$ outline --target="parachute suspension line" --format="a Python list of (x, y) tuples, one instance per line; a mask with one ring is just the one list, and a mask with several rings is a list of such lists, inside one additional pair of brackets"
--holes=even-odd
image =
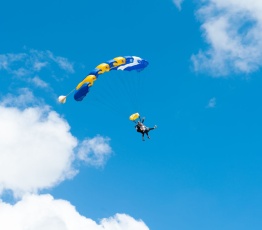
[(143, 100), (139, 100), (141, 99), (138, 97), (144, 93), (144, 88), (141, 87), (141, 78), (144, 76), (138, 76), (138, 81), (137, 79), (138, 83), (137, 86), (138, 84), (138, 90), (141, 90), (142, 94), (139, 95), (139, 92), (137, 92), (136, 96), (136, 100), (139, 111), (140, 111), (141, 108), (140, 107), (143, 102)]
[(67, 97), (76, 90), (75, 89), (75, 88), (69, 92), (66, 96)]
[(97, 102), (108, 110), (115, 112), (121, 113), (122, 112), (118, 106), (114, 105), (114, 103), (112, 103), (112, 101), (110, 97), (111, 96), (106, 95), (102, 95), (100, 93), (98, 97), (98, 95), (94, 95), (92, 99), (94, 100), (91, 100), (94, 105), (96, 106), (96, 103), (94, 102)]
[[(121, 108), (113, 106), (108, 103), (105, 102), (101, 100), (95, 98), (93, 102), (92, 100), (92, 104), (95, 106), (96, 106), (99, 104), (102, 105), (103, 108), (109, 111), (114, 113), (115, 114), (119, 116), (120, 113), (121, 115), (126, 117), (126, 114), (122, 112), (124, 111), (119, 109)], [(98, 104), (97, 103), (94, 102), (98, 102)]]
[(105, 76), (104, 76), (100, 78), (104, 78), (103, 81), (104, 82), (97, 82), (98, 85), (99, 83), (99, 90), (97, 86), (97, 93), (94, 93), (94, 97), (99, 98), (100, 98), (104, 101), (105, 101), (109, 104), (113, 103), (112, 102), (111, 89), (110, 91), (109, 83), (107, 83), (107, 79), (108, 80)]
[[(140, 83), (139, 83), (141, 88), (142, 88), (144, 93), (147, 98), (150, 98), (151, 94), (153, 93), (151, 88), (149, 87), (148, 82), (149, 84), (148, 78), (149, 80), (149, 76), (150, 75), (146, 74), (140, 79)], [(144, 110), (141, 108), (140, 108), (140, 109)], [(145, 103), (144, 104), (145, 106)]]
[(136, 108), (135, 103), (135, 97), (136, 93), (137, 93), (135, 89), (135, 85), (136, 83), (134, 82), (134, 78), (133, 74), (129, 74), (131, 75), (126, 77), (128, 77), (128, 80), (126, 81), (124, 81), (125, 86), (126, 84), (128, 95), (130, 95), (129, 99), (130, 101), (130, 105), (132, 106), (132, 110), (133, 112)]
[(128, 87), (130, 92), (132, 92), (131, 95), (130, 100), (132, 104), (132, 112), (136, 110), (137, 109), (136, 107), (135, 96), (137, 93), (136, 84), (138, 83), (134, 82), (134, 76), (131, 75), (129, 78), (131, 78), (128, 82)]
[(133, 95), (134, 93), (131, 88), (130, 77), (132, 77), (132, 75), (128, 74), (124, 75), (124, 72), (119, 72), (120, 76), (116, 78), (118, 87), (120, 90), (119, 95), (118, 93), (116, 101), (118, 101), (120, 96), (122, 99), (122, 108), (125, 109), (126, 115), (124, 116), (127, 116), (131, 113), (129, 112), (133, 112), (135, 107), (134, 104), (133, 99)]
[(128, 79), (127, 77), (129, 76), (122, 76), (122, 75), (121, 73), (119, 84), (120, 82), (121, 88), (121, 94), (127, 101), (128, 107), (133, 106), (131, 98), (132, 98), (132, 91), (131, 91), (128, 83)]
[[(137, 86), (138, 88), (136, 98), (136, 100), (137, 108), (140, 112), (144, 104), (144, 100), (142, 100), (142, 98), (143, 96), (148, 97), (146, 89), (142, 83), (145, 79), (145, 76), (138, 76), (137, 83), (138, 81)], [(139, 73), (138, 75), (140, 75)]]
[(140, 76), (139, 72), (136, 77), (135, 75), (134, 81), (135, 81), (134, 89), (135, 93), (134, 101), (135, 99), (136, 108), (139, 112), (140, 111), (140, 107), (143, 102), (142, 97), (144, 93), (144, 89), (140, 87), (142, 86), (140, 84), (141, 78), (144, 76)]
[(63, 104), (66, 103), (66, 100), (69, 95), (76, 90), (74, 89), (70, 91), (66, 96), (62, 95), (58, 97), (58, 101)]
[(121, 106), (120, 107), (119, 99), (119, 95), (118, 91), (120, 91), (114, 87), (115, 85), (115, 79), (111, 77), (106, 76), (102, 76), (106, 78), (102, 80), (104, 81), (102, 82), (96, 82), (96, 84), (100, 84), (101, 85), (97, 86), (93, 93), (88, 96), (94, 99), (94, 100), (104, 107), (106, 107), (107, 110), (112, 111), (118, 114), (118, 115), (121, 114), (125, 116), (129, 113), (127, 111), (125, 115), (124, 111), (125, 107)]
[(132, 77), (132, 83), (130, 84), (132, 92), (134, 92), (133, 96), (132, 97), (133, 102), (135, 110), (137, 110), (137, 100), (139, 105), (139, 100), (138, 95), (142, 93), (140, 87), (139, 89), (138, 81), (137, 77), (138, 79), (139, 77), (137, 73), (133, 76)]
[(143, 97), (144, 93), (144, 89), (142, 88), (140, 83), (141, 79), (139, 79), (143, 77), (143, 76), (138, 73), (132, 76), (131, 75), (130, 83), (131, 91), (133, 92), (132, 96), (133, 104), (133, 111), (140, 111), (140, 107), (143, 105), (143, 101), (144, 101), (142, 97)]
[(104, 109), (109, 110), (107, 111), (113, 112), (119, 115), (119, 114), (123, 114), (123, 110), (121, 110), (119, 106), (118, 107), (116, 103), (113, 102), (115, 101), (113, 97), (111, 95), (110, 87), (108, 87), (108, 84), (104, 84), (105, 82), (106, 81), (100, 82), (102, 84), (95, 88), (94, 87), (92, 94), (88, 95), (91, 103), (95, 106), (99, 106), (99, 105)]
[[(110, 107), (113, 108), (118, 108), (119, 111), (119, 108), (122, 112), (127, 109), (127, 106), (130, 107), (130, 103), (125, 99), (129, 99), (129, 98), (125, 96), (129, 94), (127, 94), (127, 89), (122, 87), (125, 85), (122, 82), (122, 76), (118, 77), (114, 77), (120, 74), (116, 72), (116, 73), (111, 76), (112, 77), (105, 78), (101, 86), (101, 91), (104, 91), (102, 92), (107, 94), (102, 97), (105, 98), (105, 101), (110, 102)], [(126, 115), (125, 116), (129, 114), (130, 112), (131, 111), (126, 111)]]
[(117, 73), (115, 74), (113, 74), (112, 77), (108, 77), (105, 82), (107, 90), (109, 91), (109, 94), (105, 96), (107, 96), (107, 101), (109, 101), (112, 103), (113, 107), (117, 108), (123, 112), (126, 107), (124, 103), (123, 105), (123, 102), (125, 98), (121, 93), (122, 88), (120, 87), (119, 86), (119, 78), (116, 78)]

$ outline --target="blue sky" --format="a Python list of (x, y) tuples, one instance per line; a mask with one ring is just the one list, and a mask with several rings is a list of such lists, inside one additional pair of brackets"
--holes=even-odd
[[(46, 1), (42, 2), (13, 0), (3, 3), (0, 10), (1, 37), (0, 42), (0, 186), (0, 229), (19, 230), (51, 229), (62, 230), (85, 229), (154, 230), (158, 229), (171, 230), (233, 230), (261, 230), (262, 220), (261, 124), (262, 110), (261, 104), (262, 26), (261, 14), (262, 6), (260, 0), (244, 1), (220, 0), (190, 1), (186, 0), (120, 1)], [(139, 56), (149, 61), (149, 66), (141, 73), (117, 71), (106, 73), (97, 80), (86, 98), (81, 102), (76, 102), (71, 94), (64, 105), (57, 103), (57, 96), (70, 92), (96, 65), (113, 58), (126, 55)], [(151, 139), (143, 141), (128, 118), (135, 111), (146, 117), (145, 124), (149, 126), (158, 125), (157, 129), (150, 132)]]

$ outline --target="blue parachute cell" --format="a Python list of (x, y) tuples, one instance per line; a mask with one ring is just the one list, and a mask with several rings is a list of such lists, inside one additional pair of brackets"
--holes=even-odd
[(82, 101), (86, 95), (89, 91), (89, 87), (87, 83), (86, 83), (84, 84), (83, 84), (81, 88), (75, 91), (74, 98), (76, 101)]

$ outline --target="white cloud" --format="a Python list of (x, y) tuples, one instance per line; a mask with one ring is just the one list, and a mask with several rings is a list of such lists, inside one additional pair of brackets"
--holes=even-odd
[(81, 142), (70, 133), (70, 128), (67, 122), (40, 99), (35, 97), (31, 91), (26, 89), (20, 89), (18, 97), (10, 94), (0, 100), (0, 196), (3, 191), (11, 190), (15, 196), (19, 197), (26, 193), (35, 193), (43, 189), (52, 187), (64, 180), (73, 177), (77, 172), (72, 166), (76, 159), (76, 154), (79, 159), (93, 166), (103, 166), (112, 152), (112, 150), (109, 144), (109, 139), (101, 136), (97, 136), (93, 138), (86, 138)]
[(43, 88), (47, 88), (48, 86), (48, 84), (44, 81), (42, 79), (41, 80), (39, 76), (36, 76), (32, 78), (31, 81), (31, 82), (37, 86), (38, 87)]
[(31, 71), (30, 70), (23, 67), (20, 67), (11, 71), (12, 73), (13, 74), (18, 77), (20, 77), (27, 76), (31, 74)]
[(48, 62), (41, 62), (37, 60), (35, 60), (35, 62), (33, 64), (33, 69), (37, 70), (35, 71), (40, 71), (40, 70), (48, 65)]
[(173, 0), (173, 2), (180, 11), (181, 9), (181, 5), (183, 1), (184, 0)]
[(19, 95), (15, 96), (12, 94), (8, 94), (1, 98), (0, 105), (4, 107), (4, 106), (8, 107), (12, 107), (25, 108), (29, 106), (30, 105), (34, 105), (39, 104), (37, 105), (43, 104), (43, 101), (40, 99), (36, 99), (31, 91), (27, 88), (21, 88), (19, 89), (18, 90), (18, 94)]
[(0, 229), (17, 230), (88, 230), (150, 230), (143, 221), (135, 219), (125, 214), (117, 214), (112, 217), (103, 219), (98, 223), (90, 219), (80, 215), (70, 203), (64, 200), (56, 200), (50, 195), (27, 195), (20, 201), (13, 205), (0, 201)]
[(203, 0), (202, 5), (197, 14), (201, 21), (203, 34), (205, 40), (209, 46), (206, 51), (200, 50), (198, 54), (191, 56), (195, 71), (206, 71), (215, 76), (225, 76), (232, 72), (237, 73), (250, 73), (259, 69), (262, 65), (262, 1), (258, 0), (252, 0), (248, 1), (244, 0)]
[(41, 51), (30, 49), (32, 50), (27, 50), (23, 53), (16, 53), (0, 54), (0, 70), (3, 70), (10, 74), (18, 77), (25, 76), (30, 77), (38, 73), (45, 68), (53, 64), (57, 65), (61, 69), (69, 73), (74, 73), (74, 68), (73, 63), (69, 62), (68, 59), (60, 56), (55, 56), (52, 52), (48, 51)]
[(58, 56), (57, 57), (53, 55), (50, 51), (47, 51), (47, 53), (50, 59), (52, 60), (59, 65), (60, 68), (69, 72), (72, 73), (74, 72), (73, 64), (69, 62), (67, 58), (62, 57)]
[(207, 108), (214, 108), (216, 105), (216, 97), (215, 99), (214, 97), (210, 99), (208, 103)]
[(95, 166), (103, 166), (108, 158), (111, 154), (112, 150), (109, 144), (110, 139), (109, 138), (105, 138), (101, 136), (97, 136), (93, 138), (88, 138), (83, 141), (79, 144), (78, 152), (77, 155), (79, 159), (85, 161), (87, 164)]
[(25, 109), (19, 109), (15, 107), (5, 107), (1, 105), (0, 110), (0, 192), (7, 189), (13, 191), (16, 196), (29, 192), (37, 192), (38, 190), (51, 187), (77, 173), (72, 167), (72, 163), (74, 159), (73, 149), (77, 144), (77, 140), (69, 133), (70, 128), (66, 121), (61, 118), (56, 112), (52, 111), (46, 107), (29, 107)]
[(0, 54), (0, 70), (9, 70), (11, 64), (17, 62), (24, 60), (24, 59), (26, 55), (26, 54), (21, 53), (17, 54), (14, 54), (10, 53), (12, 54)]

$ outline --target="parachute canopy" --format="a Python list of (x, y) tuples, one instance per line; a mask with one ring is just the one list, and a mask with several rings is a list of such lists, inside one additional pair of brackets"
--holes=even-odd
[(133, 121), (139, 118), (140, 117), (139, 113), (136, 113), (132, 114), (129, 118), (131, 121)]
[[(74, 90), (69, 93), (66, 97), (72, 92), (74, 91), (74, 99), (77, 101), (82, 101), (87, 94), (94, 83), (98, 78), (100, 74), (114, 70), (130, 71), (135, 70), (139, 72), (143, 70), (149, 63), (145, 60), (139, 57), (135, 56), (119, 56), (121, 57), (116, 57), (106, 62), (100, 64), (94, 69), (78, 84)], [(66, 99), (65, 100), (64, 96), (60, 96), (58, 100), (62, 103), (65, 103)]]

